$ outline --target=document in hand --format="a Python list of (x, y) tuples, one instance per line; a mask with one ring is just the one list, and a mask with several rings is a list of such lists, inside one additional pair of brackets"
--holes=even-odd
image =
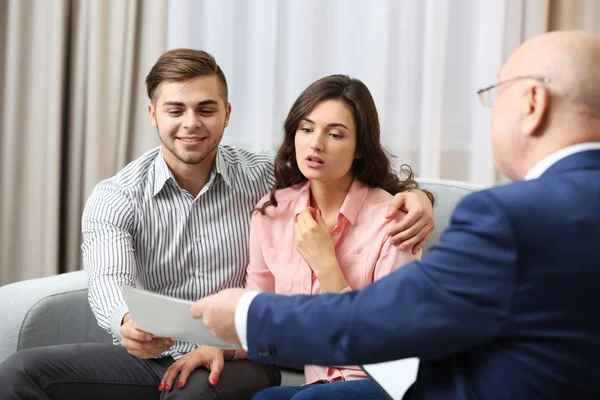
[(150, 333), (155, 337), (167, 337), (198, 344), (206, 345), (226, 349), (236, 349), (241, 346), (223, 341), (213, 335), (203, 324), (202, 319), (194, 319), (189, 312), (192, 302), (162, 295), (128, 286), (122, 286), (123, 292), (126, 304), (127, 304), (132, 322), (137, 329)]
[(367, 374), (379, 387), (389, 400), (401, 400), (408, 389), (416, 380), (419, 362), (419, 358), (410, 358), (406, 359), (366, 365), (360, 366)]

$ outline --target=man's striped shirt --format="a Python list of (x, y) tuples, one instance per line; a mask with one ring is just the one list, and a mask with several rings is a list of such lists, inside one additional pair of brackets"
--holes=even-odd
[[(123, 299), (121, 285), (135, 286), (165, 295), (193, 301), (225, 288), (243, 287), (248, 259), (248, 241), (251, 212), (258, 202), (274, 185), (273, 154), (256, 154), (231, 146), (219, 146), (210, 181), (195, 198), (178, 186), (161, 153), (160, 147), (152, 150), (128, 165), (115, 176), (98, 184), (86, 204), (82, 220), (83, 245), (83, 261), (88, 280), (90, 305), (101, 327), (111, 333), (115, 344), (119, 344), (121, 340), (119, 329), (123, 317), (128, 311)], [(164, 354), (176, 358), (196, 348), (196, 344), (177, 341), (175, 345)]]

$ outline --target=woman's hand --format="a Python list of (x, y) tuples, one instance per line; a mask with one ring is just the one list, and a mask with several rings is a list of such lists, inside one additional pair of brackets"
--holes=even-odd
[(221, 372), (223, 369), (225, 359), (229, 360), (233, 358), (234, 350), (225, 350), (208, 346), (201, 346), (196, 349), (184, 355), (169, 367), (163, 377), (159, 386), (159, 390), (165, 390), (170, 391), (173, 387), (174, 380), (179, 373), (179, 380), (177, 385), (180, 389), (184, 387), (189, 376), (195, 368), (202, 367), (210, 370), (209, 382), (212, 386), (216, 386)]
[(309, 207), (299, 213), (294, 227), (295, 231), (295, 242), (297, 250), (313, 271), (319, 281), (322, 292), (338, 292), (347, 287), (348, 285), (343, 275), (335, 254), (335, 249), (327, 227), (322, 217), (321, 212)]
[(296, 222), (294, 226), (295, 232), (295, 244), (298, 251), (303, 258), (309, 265), (317, 275), (325, 270), (325, 268), (333, 266), (332, 260), (336, 260), (335, 251), (328, 229), (322, 217), (320, 210), (318, 211), (311, 207), (307, 207), (298, 214)]

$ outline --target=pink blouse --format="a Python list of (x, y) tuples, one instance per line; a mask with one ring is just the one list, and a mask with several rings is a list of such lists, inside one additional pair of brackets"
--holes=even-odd
[[(390, 273), (401, 266), (420, 257), (420, 253), (414, 256), (410, 250), (400, 251), (386, 235), (387, 230), (403, 218), (404, 214), (395, 219), (386, 219), (385, 215), (392, 196), (382, 189), (370, 188), (355, 178), (339, 212), (337, 225), (330, 233), (336, 252), (336, 256), (349, 287), (344, 290), (358, 290)], [(250, 236), (250, 259), (247, 271), (247, 288), (264, 292), (274, 292), (280, 294), (320, 294), (320, 286), (315, 274), (296, 250), (294, 236), (294, 226), (296, 215), (310, 205), (310, 189), (308, 181), (276, 192), (278, 207), (267, 207), (265, 216), (257, 212), (252, 217)], [(365, 379), (367, 375), (357, 366), (333, 366), (329, 367), (306, 365), (305, 372), (307, 383), (326, 381), (330, 382), (346, 380)], [(258, 207), (270, 199), (266, 196), (259, 202)]]

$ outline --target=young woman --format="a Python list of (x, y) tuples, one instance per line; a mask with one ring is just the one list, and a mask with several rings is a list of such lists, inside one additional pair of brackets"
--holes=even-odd
[[(405, 167), (406, 179), (400, 179), (393, 170), (389, 157), (381, 145), (378, 115), (373, 99), (368, 89), (361, 81), (342, 75), (332, 75), (314, 82), (301, 94), (292, 107), (284, 124), (284, 139), (275, 162), (276, 184), (271, 193), (260, 201), (253, 215), (250, 237), (250, 262), (248, 267), (247, 287), (255, 290), (288, 294), (311, 294), (357, 290), (390, 273), (402, 265), (419, 257), (408, 250), (400, 251), (386, 235), (387, 229), (395, 225), (402, 216), (395, 219), (386, 219), (386, 211), (393, 194), (417, 187), (410, 167)], [(333, 366), (327, 367), (307, 365), (305, 369), (307, 385), (296, 387), (272, 387), (257, 393), (253, 399), (313, 399), (384, 398), (373, 382), (357, 366)]]

